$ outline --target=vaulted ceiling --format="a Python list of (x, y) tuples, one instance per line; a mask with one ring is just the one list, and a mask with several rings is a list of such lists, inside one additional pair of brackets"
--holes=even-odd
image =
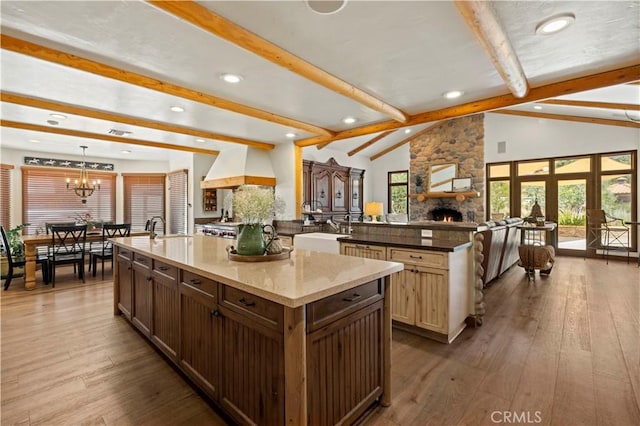
[[(79, 153), (78, 145), (89, 145), (88, 155), (112, 158), (169, 159), (173, 149), (211, 153), (242, 144), (268, 149), (280, 144), (316, 145), (374, 158), (437, 121), (484, 110), (638, 128), (640, 102), (640, 52), (640, 3), (636, 1), (536, 1), (462, 2), (440, 1), (349, 1), (335, 14), (319, 14), (304, 1), (147, 1), (1, 1), (2, 48), (1, 113), (2, 146), (56, 153)], [(575, 18), (571, 26), (551, 36), (535, 32), (543, 20), (567, 13)], [(226, 83), (221, 77), (227, 72), (243, 77), (239, 84)], [(442, 95), (451, 89), (464, 92), (460, 98), (447, 99)], [(345, 117), (355, 117), (354, 123), (342, 122)], [(173, 112), (170, 107), (181, 107), (184, 112)]]

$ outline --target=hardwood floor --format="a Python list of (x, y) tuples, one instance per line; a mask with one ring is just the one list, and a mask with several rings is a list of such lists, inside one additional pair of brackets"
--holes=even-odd
[[(566, 425), (640, 425), (640, 269), (634, 264), (568, 257), (560, 257), (551, 276), (528, 282), (521, 268), (514, 267), (485, 291), (487, 313), (483, 327), (465, 330), (450, 346), (393, 330), (392, 406), (378, 409), (363, 423), (370, 425), (471, 425), (505, 423), (526, 423)], [(1, 359), (1, 424), (174, 425), (225, 424), (219, 416), (124, 319), (112, 316), (112, 282), (89, 277), (84, 285), (72, 276), (71, 268), (59, 274), (55, 290), (38, 283), (36, 290), (25, 293), (22, 280), (16, 279), (8, 292), (2, 292)]]

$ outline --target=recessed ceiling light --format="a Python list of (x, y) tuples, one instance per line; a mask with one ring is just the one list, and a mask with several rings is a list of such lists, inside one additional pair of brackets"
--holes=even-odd
[(411, 133), (412, 130), (410, 129), (405, 129), (404, 132), (406, 134)]
[(29, 139), (29, 142), (34, 143), (40, 143), (40, 141), (36, 139)]
[(345, 7), (347, 0), (306, 0), (306, 3), (311, 10), (316, 13), (323, 15), (327, 15), (337, 13)]
[(542, 110), (543, 108), (542, 106), (536, 105), (532, 107), (537, 110)]
[(459, 97), (463, 95), (464, 92), (462, 91), (457, 90), (453, 90), (443, 94), (443, 96), (447, 99), (454, 99)]
[(121, 150), (121, 153), (124, 154), (129, 154), (132, 152), (129, 150)]
[(356, 122), (357, 121), (356, 118), (352, 117), (346, 117), (342, 119), (342, 122), (346, 124), (351, 124)]
[(170, 109), (171, 111), (176, 112), (183, 112), (186, 110), (182, 107), (178, 106), (171, 106)]
[(205, 139), (199, 138), (194, 140), (199, 143), (204, 143), (205, 141)]
[(537, 25), (535, 30), (536, 34), (544, 35), (548, 35), (556, 33), (568, 27), (575, 20), (575, 16), (571, 13), (566, 13), (564, 14), (556, 15), (549, 18), (543, 21)]
[(222, 76), (219, 77), (224, 81), (228, 83), (238, 83), (243, 79), (241, 76), (233, 74), (228, 73), (220, 75)]
[(289, 132), (290, 133), (286, 133), (285, 136), (288, 138), (295, 138), (297, 135), (295, 133)]
[(56, 113), (49, 113), (50, 117), (55, 118), (60, 120), (64, 120), (68, 117), (67, 116), (62, 114)]
[(48, 120), (46, 121), (49, 125), (53, 125), (54, 126), (59, 124), (59, 122), (55, 120)]

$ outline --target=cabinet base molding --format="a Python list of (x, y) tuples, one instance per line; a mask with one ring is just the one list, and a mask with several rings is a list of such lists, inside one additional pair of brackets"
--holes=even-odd
[(452, 342), (467, 326), (466, 322), (461, 323), (457, 328), (453, 330), (449, 335), (428, 330), (418, 327), (410, 325), (394, 320), (393, 320), (392, 324), (394, 328), (414, 334), (444, 343), (448, 344)]

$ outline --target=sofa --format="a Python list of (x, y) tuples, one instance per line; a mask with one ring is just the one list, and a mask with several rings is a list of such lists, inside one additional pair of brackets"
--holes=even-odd
[(516, 226), (522, 223), (522, 219), (518, 218), (509, 218), (509, 219), (497, 221), (490, 221), (480, 224), (481, 230), (477, 232), (483, 235), (483, 259), (481, 264), (483, 268), (483, 276), (482, 274), (483, 285), (486, 286), (492, 281), (501, 275), (519, 260), (518, 247), (520, 242), (519, 231)]

